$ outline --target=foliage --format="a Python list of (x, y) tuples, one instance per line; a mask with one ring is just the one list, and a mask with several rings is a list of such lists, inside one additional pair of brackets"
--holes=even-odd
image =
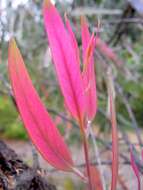
[(0, 129), (2, 136), (0, 137), (12, 138), (18, 139), (17, 138), (27, 139), (27, 136), (24, 129), (23, 130), (23, 125), (21, 123), (19, 118), (18, 117), (17, 111), (13, 105), (13, 104), (7, 96), (4, 96), (0, 97), (0, 113), (1, 111), (0, 118), (1, 123), (0, 128)]
[[(93, 53), (97, 36), (95, 39), (94, 35), (90, 35), (86, 21), (83, 17), (81, 23), (82, 42), (83, 54), (83, 61), (82, 70), (80, 70), (80, 56), (77, 42), (67, 17), (66, 18), (66, 23), (67, 31), (57, 10), (50, 0), (44, 0), (43, 10), (44, 22), (50, 46), (59, 83), (64, 98), (65, 104), (72, 116), (77, 122), (80, 128), (82, 142), (84, 150), (85, 164), (85, 174), (82, 174), (75, 166), (68, 148), (58, 130), (46, 110), (33, 86), (25, 67), (23, 59), (14, 39), (11, 39), (9, 44), (8, 59), (8, 70), (16, 104), (26, 129), (32, 141), (44, 158), (53, 166), (57, 169), (74, 173), (86, 182), (88, 190), (98, 189), (101, 190), (105, 187), (100, 178), (100, 174), (96, 168), (90, 165), (88, 146), (88, 141), (87, 130), (92, 126), (88, 126), (94, 118), (97, 110), (96, 87)], [(111, 121), (112, 131), (112, 173), (111, 190), (116, 190), (118, 174), (118, 133), (116, 119), (113, 88), (111, 76), (111, 73), (108, 73), (109, 77), (108, 92), (110, 113), (109, 117)], [(57, 31), (55, 27), (56, 24), (59, 28)], [(103, 48), (107, 48), (105, 44)]]
[[(48, 55), (45, 56), (46, 43), (44, 29), (43, 31), (43, 26), (41, 10), (41, 1), (38, 0), (34, 1), (29, 1), (29, 3), (20, 5), (16, 8), (7, 0), (4, 9), (1, 13), (1, 30), (0, 35), (1, 57), (2, 67), (5, 67), (7, 59), (7, 42), (11, 34), (15, 36), (24, 56), (26, 64), (29, 69), (33, 81), (40, 95), (47, 106), (61, 112), (65, 111), (62, 102), (62, 97), (57, 88), (58, 88), (55, 79), (55, 75)], [(116, 74), (117, 82), (122, 87), (124, 95), (128, 100), (136, 120), (138, 126), (142, 127), (142, 117), (143, 109), (140, 102), (142, 102), (142, 82), (137, 82), (142, 80), (142, 62), (143, 58), (142, 49), (142, 44), (138, 43), (142, 41), (142, 32), (141, 27), (139, 27), (137, 23), (129, 23), (131, 30), (128, 31), (128, 36), (115, 47), (115, 52), (123, 62), (124, 66), (127, 68), (133, 77), (126, 75), (123, 76), (121, 72), (115, 67), (114, 68)], [(106, 88), (105, 85), (104, 71), (101, 65), (101, 60), (95, 56), (96, 66), (96, 70), (98, 102), (100, 109), (97, 114), (95, 121), (102, 129), (106, 129), (107, 122), (106, 118), (103, 120), (102, 114), (106, 115), (106, 96), (104, 92)], [(102, 26), (100, 35), (105, 42), (111, 37), (116, 27), (116, 22), (110, 25), (110, 21), (114, 21), (112, 16), (104, 15), (103, 14), (101, 22)], [(118, 112), (117, 116), (118, 120), (121, 125), (132, 125), (132, 121), (127, 111), (121, 95), (117, 93), (117, 103)], [(67, 3), (65, 6), (57, 1), (56, 3), (62, 14), (69, 9), (69, 15), (71, 15), (70, 11), (75, 3), (75, 9), (82, 2), (84, 6), (89, 5), (89, 1), (73, 1), (73, 4)], [(116, 1), (110, 0), (112, 1), (99, 2), (98, 6), (109, 8), (123, 8), (127, 4), (123, 1)], [(92, 32), (97, 19), (97, 15), (87, 17), (90, 21), (90, 28)], [(1, 78), (7, 83), (6, 68), (2, 69), (0, 67), (1, 73)], [(43, 90), (41, 90), (41, 86), (48, 90), (48, 102), (44, 95)], [(75, 31), (75, 19), (78, 27), (79, 18), (71, 18), (74, 29)], [(7, 84), (5, 84), (0, 87), (5, 92), (7, 92)], [(81, 45), (79, 36), (81, 36), (77, 30), (78, 44)], [(91, 4), (97, 6), (96, 1), (90, 1)], [(120, 16), (115, 16), (115, 21), (120, 19)], [(112, 64), (110, 60), (106, 60), (108, 64)], [(134, 35), (130, 34), (134, 29)], [(130, 50), (125, 46), (127, 43)], [(46, 59), (43, 59), (44, 55)]]
[[(1, 79), (0, 88), (1, 86), (0, 107), (1, 112), (0, 121), (0, 129), (4, 137), (22, 138), (27, 139), (27, 137), (16, 111), (11, 100), (11, 92), (6, 75), (5, 62), (7, 58), (7, 42), (12, 33), (17, 38), (18, 44), (26, 61), (28, 69), (34, 85), (36, 88), (46, 106), (53, 115), (54, 124), (59, 127), (60, 131), (63, 135), (66, 133), (65, 125), (70, 124), (66, 119), (70, 119), (70, 123), (76, 126), (75, 134), (69, 127), (70, 138), (67, 141), (70, 142), (79, 139), (79, 132), (77, 132), (77, 122), (79, 124), (84, 138), (84, 131), (80, 121), (84, 114), (85, 109), (81, 94), (78, 92), (82, 92), (80, 76), (78, 79), (78, 86), (75, 82), (71, 81), (74, 91), (71, 93), (70, 85), (67, 79), (64, 87), (63, 82), (63, 78), (62, 71), (66, 76), (66, 72), (62, 60), (60, 70), (59, 67), (59, 62), (56, 66), (56, 71), (59, 73), (57, 78), (60, 84), (63, 93), (60, 93), (55, 78), (55, 72), (51, 63), (51, 59), (48, 49), (45, 51), (47, 44), (45, 38), (45, 34), (43, 30), (42, 17), (40, 9), (41, 4), (40, 1), (35, 1), (35, 3), (31, 2), (27, 6), (22, 5), (15, 11), (11, 5), (6, 7), (11, 14), (6, 14), (6, 17), (2, 16), (2, 22), (3, 30), (0, 34), (2, 35), (1, 39), (2, 57), (2, 63), (0, 66), (1, 73), (0, 77)], [(114, 21), (111, 16), (107, 17), (103, 15), (101, 31), (95, 27), (97, 33), (96, 42), (96, 51), (95, 55), (98, 104), (99, 109), (97, 111), (96, 117), (93, 122), (100, 129), (105, 132), (110, 130), (110, 115), (112, 112), (112, 120), (112, 128), (112, 134), (114, 131), (114, 136), (112, 137), (113, 147), (112, 151), (114, 160), (112, 170), (113, 177), (112, 182), (112, 188), (115, 189), (117, 178), (118, 164), (117, 159), (118, 149), (116, 129), (115, 116), (111, 109), (109, 115), (109, 99), (107, 102), (107, 97), (114, 95), (110, 93), (107, 94), (107, 79), (105, 74), (110, 66), (113, 71), (113, 80), (115, 85), (117, 114), (118, 125), (121, 132), (132, 128), (137, 131), (138, 127), (142, 127), (142, 115), (143, 111), (142, 102), (143, 102), (142, 95), (143, 88), (142, 84), (142, 66), (141, 62), (143, 61), (142, 46), (139, 42), (142, 38), (142, 31), (141, 27), (134, 27), (134, 30), (129, 31), (129, 34), (115, 47), (110, 46), (105, 42), (111, 37), (115, 27), (109, 22), (114, 23)], [(84, 35), (85, 31), (83, 30), (82, 43), (80, 37), (80, 33), (78, 29), (79, 22), (79, 18), (73, 18), (71, 15), (72, 25), (72, 29), (66, 16), (66, 26), (71, 37), (76, 51), (78, 46), (82, 46), (84, 42)], [(52, 33), (48, 30), (51, 26), (50, 24), (47, 31), (50, 40), (50, 44), (53, 49), (53, 52), (58, 52), (57, 51), (59, 45), (57, 41), (53, 46), (53, 41), (52, 41), (58, 32)], [(88, 49), (84, 54), (85, 59), (89, 61), (92, 56), (92, 48), (94, 38), (89, 38), (88, 42), (90, 41)], [(80, 5), (96, 5), (101, 2), (76, 1), (76, 4), (74, 1), (71, 7), (77, 7), (73, 4)], [(102, 3), (101, 7), (114, 8), (117, 2), (110, 1)], [(91, 18), (89, 15), (90, 25), (90, 30), (94, 31), (93, 25), (95, 25), (95, 20), (99, 16), (93, 15)], [(61, 14), (66, 10), (71, 10), (68, 3), (63, 6), (57, 3), (57, 7), (61, 9)], [(58, 166), (47, 157), (47, 160), (57, 168), (60, 166), (62, 169), (68, 170), (70, 168), (64, 165), (61, 167), (60, 159), (59, 160)], [(78, 102), (78, 112), (73, 99), (73, 94), (79, 95)], [(93, 119), (97, 108), (95, 104), (93, 107), (93, 113), (89, 113), (88, 118)], [(66, 59), (71, 67), (73, 58), (69, 58), (67, 50), (65, 54)], [(81, 74), (85, 74), (85, 87), (88, 83), (88, 78), (91, 76), (88, 71), (89, 77), (86, 72)], [(76, 121), (76, 124), (65, 110), (67, 107)], [(86, 160), (87, 171), (87, 176), (90, 180), (90, 170), (88, 166), (88, 160)], [(74, 69), (69, 67), (70, 76), (73, 76), (73, 70), (76, 71), (76, 67), (73, 63)], [(73, 28), (76, 32), (77, 42), (76, 42), (72, 32)], [(55, 57), (56, 53), (53, 53), (54, 61), (57, 63), (60, 59)], [(81, 69), (86, 70), (89, 65), (83, 61), (86, 66), (85, 68), (82, 64)], [(69, 157), (68, 153), (57, 152), (61, 155)], [(119, 7), (122, 7), (124, 3), (119, 1)], [(135, 165), (133, 156), (132, 155), (131, 160), (134, 166)], [(71, 94), (70, 98), (67, 94), (67, 88)], [(67, 183), (66, 186), (71, 186), (73, 188), (71, 183)], [(44, 20), (49, 20), (48, 25), (52, 19), (48, 18)], [(130, 24), (129, 26), (131, 29), (134, 25)], [(60, 119), (64, 118), (59, 121), (58, 114), (60, 114)], [(64, 106), (63, 102), (63, 98), (66, 103)], [(56, 23), (59, 18), (55, 18)], [(102, 33), (98, 37), (98, 32)], [(74, 50), (70, 50), (72, 55)], [(94, 100), (96, 99), (96, 95), (94, 94)], [(110, 104), (110, 108), (115, 105)], [(48, 143), (49, 148), (52, 143)], [(114, 99), (113, 96), (111, 101), (112, 103)], [(68, 161), (72, 162), (71, 157)], [(72, 171), (77, 174), (76, 170)], [(32, 11), (29, 7), (33, 7)], [(94, 104), (92, 102), (89, 107)], [(91, 171), (92, 174), (96, 171)], [(79, 53), (77, 50), (77, 57)], [(66, 78), (69, 79), (67, 74)], [(31, 111), (35, 114), (34, 110)], [(117, 21), (119, 18), (117, 15)], [(61, 39), (61, 45), (63, 42)]]

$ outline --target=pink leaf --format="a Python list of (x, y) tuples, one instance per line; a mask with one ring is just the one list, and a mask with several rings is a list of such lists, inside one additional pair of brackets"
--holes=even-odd
[(82, 17), (81, 20), (81, 27), (82, 41), (83, 59), (84, 64), (83, 67), (83, 79), (85, 91), (86, 97), (86, 106), (87, 116), (89, 120), (92, 120), (94, 117), (96, 113), (97, 109), (97, 101), (96, 88), (96, 84), (94, 66), (94, 60), (93, 55), (95, 43), (94, 35), (93, 34), (90, 38), (90, 34), (89, 32), (87, 23), (84, 17)]
[(67, 31), (57, 10), (54, 5), (49, 1), (51, 0), (45, 0), (44, 5), (43, 11), (44, 17), (44, 22), (47, 33), (48, 38), (56, 70), (62, 93), (65, 99), (66, 106), (67, 106), (71, 113), (75, 118), (79, 120), (83, 120), (85, 109), (85, 97), (84, 92), (83, 83), (80, 71), (80, 65), (78, 64), (76, 51), (75, 50), (73, 46), (73, 42), (70, 35)]
[(12, 39), (9, 45), (8, 66), (10, 79), (15, 98), (18, 108), (26, 129), (31, 139), (43, 157), (53, 166), (58, 169), (67, 171), (71, 171), (73, 166), (73, 162), (69, 151), (63, 139), (58, 130), (55, 126), (46, 110), (37, 93), (33, 86), (30, 78), (26, 70), (22, 57), (14, 39)]
[[(92, 190), (103, 190), (103, 186), (101, 181), (100, 174), (98, 170), (95, 166), (90, 166), (91, 180), (92, 186)], [(89, 190), (91, 189), (86, 189)]]
[(73, 46), (74, 49), (76, 54), (77, 60), (77, 61), (80, 65), (80, 55), (78, 45), (74, 32), (73, 33), (72, 28), (69, 20), (66, 14), (65, 17), (65, 21), (68, 32), (71, 38), (71, 39)]
[(141, 190), (140, 177), (139, 171), (137, 166), (133, 155), (133, 151), (131, 147), (130, 151), (130, 155), (131, 165), (135, 174), (137, 178), (138, 186), (138, 190)]

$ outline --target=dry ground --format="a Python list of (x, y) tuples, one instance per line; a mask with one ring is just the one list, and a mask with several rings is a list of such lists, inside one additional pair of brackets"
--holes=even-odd
[[(54, 183), (58, 188), (58, 190), (63, 190), (68, 188), (65, 187), (69, 187), (73, 186), (72, 183), (78, 184), (81, 181), (76, 177), (74, 177), (74, 175), (58, 171), (50, 171), (53, 169), (39, 154), (39, 158), (40, 166), (43, 170), (44, 172), (46, 169), (46, 174), (48, 179)], [(34, 164), (33, 163), (32, 151), (32, 146), (29, 142), (21, 141), (6, 141), (6, 142), (11, 148), (15, 150), (15, 151), (24, 161), (30, 165)], [(122, 165), (120, 165), (120, 168), (119, 173), (122, 174), (123, 178), (124, 179), (126, 184), (129, 188), (127, 189), (132, 190), (137, 190), (137, 183), (136, 178), (130, 166)], [(83, 159), (82, 148), (72, 147), (71, 150), (72, 154), (73, 152), (75, 162), (76, 164), (80, 164), (81, 163)], [(105, 174), (106, 181), (110, 184), (110, 171), (109, 167), (105, 166), (103, 166), (103, 167)], [(122, 190), (124, 188), (118, 187), (118, 190)]]

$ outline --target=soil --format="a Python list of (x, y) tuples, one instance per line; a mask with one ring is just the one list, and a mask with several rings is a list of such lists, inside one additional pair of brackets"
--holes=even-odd
[(56, 190), (56, 187), (48, 182), (41, 174), (39, 169), (36, 167), (30, 167), (20, 159), (18, 155), (15, 152), (15, 151), (10, 148), (2, 141), (0, 141), (0, 189), (7, 190)]

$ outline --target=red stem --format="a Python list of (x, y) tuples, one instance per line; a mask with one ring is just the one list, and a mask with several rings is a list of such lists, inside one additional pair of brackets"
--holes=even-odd
[(83, 140), (83, 144), (84, 152), (85, 160), (87, 173), (88, 181), (89, 190), (92, 190), (92, 184), (91, 179), (90, 166), (89, 159), (88, 146), (88, 142), (86, 136), (84, 127), (83, 122), (80, 122), (80, 127)]

